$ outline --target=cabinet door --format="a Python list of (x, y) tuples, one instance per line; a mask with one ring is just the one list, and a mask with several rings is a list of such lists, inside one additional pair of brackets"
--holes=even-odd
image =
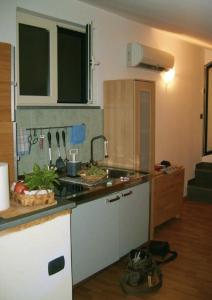
[(182, 203), (183, 196), (184, 176), (184, 168), (180, 168), (173, 172), (174, 173), (156, 175), (153, 179), (153, 190), (152, 194), (153, 204), (153, 228), (161, 224), (170, 219), (180, 215)]
[(122, 196), (119, 202), (119, 253), (120, 257), (126, 254), (133, 249), (138, 247), (144, 243), (148, 241), (149, 233), (149, 182), (144, 183), (128, 189), (121, 192)]
[[(31, 227), (4, 235), (0, 237), (0, 295), (0, 299), (5, 300), (56, 300), (60, 299), (67, 300), (72, 300), (71, 256), (70, 233), (70, 214), (68, 214), (40, 224), (37, 224)], [(65, 264), (63, 269), (56, 273), (50, 276), (48, 272), (48, 263), (61, 256), (64, 256)]]
[(104, 133), (106, 137), (109, 141), (108, 146), (108, 152), (109, 156), (106, 161), (109, 165), (128, 168), (133, 168), (134, 164), (134, 107), (134, 84), (133, 80), (114, 80), (104, 82)]
[(4, 43), (0, 43), (0, 122), (6, 122), (11, 121), (11, 45)]
[(1, 143), (0, 152), (0, 161), (7, 162), (9, 166), (9, 176), (10, 182), (14, 181), (16, 178), (15, 170), (14, 151), (14, 145), (15, 127), (15, 123), (9, 122), (0, 122), (0, 139)]
[(115, 166), (135, 169), (145, 171), (149, 171), (154, 169), (154, 145), (155, 135), (154, 131), (155, 123), (155, 86), (154, 82), (135, 80), (113, 80), (104, 82), (104, 134), (109, 141), (108, 148), (108, 152), (109, 156), (106, 161), (107, 164)]
[(151, 172), (154, 170), (155, 158), (155, 150), (154, 152), (155, 146), (155, 86), (154, 82), (148, 82), (137, 80), (135, 80), (135, 123), (136, 121), (135, 128), (135, 168), (142, 171)]
[(72, 259), (73, 281), (74, 284), (88, 277), (107, 266), (118, 260), (118, 196), (114, 194), (108, 197), (104, 197), (78, 206), (72, 211), (71, 225), (72, 239)]

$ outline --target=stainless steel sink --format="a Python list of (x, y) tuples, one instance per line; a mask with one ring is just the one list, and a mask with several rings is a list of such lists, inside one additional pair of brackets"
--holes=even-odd
[(107, 176), (109, 178), (116, 178), (114, 179), (118, 178), (125, 177), (130, 177), (136, 174), (136, 172), (131, 170), (120, 169), (116, 168), (106, 168)]
[[(113, 180), (118, 179), (125, 181), (126, 179), (126, 181), (130, 179), (130, 177), (134, 176), (137, 174), (139, 174), (137, 172), (133, 170), (117, 168), (116, 167), (98, 166), (106, 170), (107, 176), (99, 180), (97, 180), (94, 182), (86, 182), (80, 177), (64, 177), (60, 178), (60, 181), (63, 182), (72, 184), (76, 184), (89, 187), (97, 186), (97, 185), (106, 183)], [(149, 174), (148, 173), (142, 174), (139, 173), (141, 176), (145, 176)]]

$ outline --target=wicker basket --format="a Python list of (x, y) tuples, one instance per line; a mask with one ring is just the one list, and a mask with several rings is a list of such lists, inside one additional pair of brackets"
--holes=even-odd
[(49, 192), (45, 194), (36, 194), (32, 195), (22, 194), (14, 192), (12, 192), (12, 200), (22, 205), (23, 206), (29, 206), (42, 205), (55, 203), (54, 193), (53, 192)]

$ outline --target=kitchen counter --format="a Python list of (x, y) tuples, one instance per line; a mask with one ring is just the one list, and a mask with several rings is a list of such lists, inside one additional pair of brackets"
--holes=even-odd
[[(61, 199), (57, 198), (57, 202), (54, 204), (49, 206), (45, 206), (28, 208), (24, 207), (21, 212), (20, 206), (15, 207), (11, 202), (11, 206), (8, 210), (0, 212), (0, 231), (33, 221), (66, 210), (72, 210), (77, 206), (83, 203), (88, 202), (115, 192), (140, 184), (149, 180), (149, 175), (143, 175), (139, 172), (134, 176), (130, 177), (129, 181), (121, 182), (119, 178), (117, 179), (112, 179), (108, 182), (107, 182), (90, 187), (83, 192), (78, 194), (77, 193), (68, 199)], [(16, 211), (20, 209), (20, 212)]]
[(73, 209), (76, 205), (74, 201), (62, 200), (64, 201), (58, 201), (54, 204), (49, 206), (46, 205), (29, 207), (25, 207), (18, 205), (17, 206), (13, 203), (11, 201), (11, 205), (9, 209), (0, 212), (0, 231), (7, 229), (36, 220), (45, 217), (61, 212), (68, 209), (69, 210)]
[(80, 205), (87, 202), (94, 200), (98, 198), (103, 197), (108, 195), (136, 185), (141, 184), (147, 181), (149, 181), (150, 177), (150, 175), (144, 175), (138, 172), (137, 171), (136, 175), (129, 178), (129, 181), (121, 181), (120, 178), (112, 179), (108, 181), (101, 184), (98, 184), (89, 188), (83, 192), (76, 195), (77, 196), (70, 199), (75, 202), (76, 206)]

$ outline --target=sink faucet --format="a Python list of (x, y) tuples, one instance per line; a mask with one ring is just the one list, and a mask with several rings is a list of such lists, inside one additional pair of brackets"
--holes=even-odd
[(104, 141), (104, 157), (107, 158), (108, 156), (107, 148), (108, 142), (108, 141), (104, 135), (98, 135), (100, 136), (93, 137), (91, 140), (91, 156), (90, 163), (93, 164), (94, 164), (93, 153), (93, 142), (98, 139), (103, 139)]

